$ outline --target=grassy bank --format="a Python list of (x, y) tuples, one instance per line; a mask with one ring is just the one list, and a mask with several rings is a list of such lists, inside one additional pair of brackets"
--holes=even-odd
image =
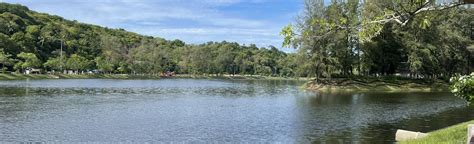
[(471, 121), (459, 124), (449, 127), (435, 131), (429, 133), (430, 135), (426, 137), (414, 140), (411, 140), (399, 142), (401, 144), (432, 144), (437, 143), (458, 144), (465, 144), (467, 139), (467, 125), (470, 124), (474, 124), (474, 120), (472, 121)]
[(377, 78), (365, 77), (359, 77), (355, 78), (341, 78), (325, 79), (313, 80), (305, 84), (305, 88), (311, 90), (327, 92), (332, 92), (363, 91), (378, 91), (393, 92), (404, 91), (408, 92), (421, 91), (448, 91), (448, 82), (440, 80), (422, 79), (395, 78), (393, 77)]
[(251, 79), (280, 80), (309, 80), (304, 78), (297, 78), (275, 77), (261, 76), (251, 75), (253, 76), (248, 75), (242, 76), (244, 75), (237, 75), (233, 76), (229, 75), (211, 76), (201, 75), (177, 75), (173, 77), (162, 77), (154, 75), (140, 75), (118, 74), (82, 74), (78, 75), (60, 74), (28, 74), (30, 75), (22, 74), (0, 74), (0, 80), (12, 80), (35, 79), (164, 79), (164, 78), (168, 79), (179, 78), (202, 79), (246, 79), (253, 80)]
[(27, 74), (29, 75), (23, 74), (0, 74), (0, 80), (13, 80), (34, 79), (157, 79), (161, 77), (149, 75), (144, 76), (140, 75), (129, 75), (109, 74), (92, 74), (76, 75), (56, 74)]

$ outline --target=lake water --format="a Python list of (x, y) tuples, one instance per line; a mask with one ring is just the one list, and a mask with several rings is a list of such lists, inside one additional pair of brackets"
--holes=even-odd
[(0, 141), (7, 142), (137, 142), (175, 142), (220, 143), (225, 142), (250, 143), (261, 142), (302, 143), (393, 143), (396, 129), (403, 129), (426, 132), (469, 120), (474, 118), (474, 109), (466, 107), (464, 102), (448, 93), (356, 93), (320, 94), (299, 89), (303, 82), (293, 81), (259, 80), (204, 80), (182, 79), (147, 80), (38, 80), (0, 81)]

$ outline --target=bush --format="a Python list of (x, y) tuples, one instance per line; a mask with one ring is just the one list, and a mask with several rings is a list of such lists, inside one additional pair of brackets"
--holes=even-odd
[(469, 75), (453, 77), (450, 80), (451, 84), (450, 88), (452, 93), (454, 93), (455, 96), (462, 98), (471, 103), (474, 102), (474, 72)]

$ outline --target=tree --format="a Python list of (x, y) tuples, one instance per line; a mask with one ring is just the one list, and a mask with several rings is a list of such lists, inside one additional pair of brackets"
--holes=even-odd
[(65, 66), (65, 62), (68, 60), (65, 58), (58, 57), (54, 58), (51, 58), (49, 59), (43, 64), (45, 68), (49, 68), (50, 69), (59, 71), (64, 69), (66, 65)]
[(153, 45), (150, 39), (144, 39), (139, 46), (131, 50), (129, 54), (132, 72), (136, 74), (143, 74), (150, 73), (153, 67), (152, 63), (153, 59), (151, 58), (151, 54), (152, 56), (154, 52), (152, 52), (153, 48), (152, 49)]
[(305, 0), (304, 12), (298, 18), (296, 24), (284, 27), (280, 34), (284, 37), (283, 46), (297, 48), (300, 59), (306, 59), (295, 69), (300, 74), (306, 73), (318, 77), (328, 77), (341, 75), (345, 76), (352, 75), (356, 70), (358, 74), (373, 75), (391, 75), (397, 73), (408, 73), (412, 76), (428, 78), (434, 78), (452, 75), (456, 73), (468, 73), (470, 53), (466, 48), (474, 43), (470, 37), (471, 23), (474, 17), (472, 9), (467, 9), (459, 6), (466, 3), (461, 2), (437, 3), (433, 0), (418, 0), (412, 1), (392, 0), (388, 1), (376, 0), (368, 0), (361, 3), (357, 0), (347, 0), (343, 1), (333, 0), (326, 6), (322, 0)]
[[(361, 20), (357, 25), (349, 26), (344, 23), (333, 22), (329, 21), (318, 21), (318, 17), (312, 17), (311, 20), (328, 28), (325, 32), (319, 35), (307, 35), (305, 31), (300, 31), (304, 34), (299, 34), (293, 30), (293, 26), (291, 24), (284, 27), (280, 34), (284, 37), (283, 45), (286, 46), (297, 45), (299, 37), (310, 37), (316, 39), (324, 38), (324, 35), (332, 33), (336, 31), (343, 30), (354, 29), (359, 31), (359, 38), (363, 41), (369, 41), (380, 33), (385, 25), (395, 23), (402, 27), (409, 25), (414, 20), (427, 13), (452, 9), (468, 3), (461, 1), (453, 1), (446, 3), (439, 3), (435, 0), (413, 0), (409, 1), (403, 0), (367, 0), (362, 3), (362, 15), (359, 16)], [(319, 10), (323, 10), (324, 4), (323, 0), (306, 0), (305, 5), (315, 8), (319, 6)], [(424, 27), (430, 24), (430, 19), (434, 17), (421, 17), (420, 27)], [(334, 0), (329, 7), (341, 3), (346, 3), (343, 1), (341, 2)]]
[(75, 70), (77, 73), (80, 70), (84, 70), (89, 68), (91, 64), (91, 62), (85, 58), (76, 54), (74, 54), (70, 56), (66, 63), (66, 67), (69, 69)]
[(96, 57), (94, 61), (96, 65), (99, 70), (105, 73), (110, 73), (114, 70), (113, 68), (113, 64), (106, 60), (105, 58), (101, 57)]
[[(403, 27), (406, 26), (417, 18), (417, 16), (427, 13), (435, 11), (441, 11), (457, 7), (463, 5), (467, 4), (466, 2), (454, 0), (449, 2), (439, 3), (435, 0), (415, 0), (411, 1), (399, 0), (394, 0), (386, 1), (375, 0), (365, 3), (368, 5), (372, 5), (375, 7), (377, 7), (380, 12), (376, 12), (376, 15), (371, 16), (369, 21), (362, 24), (369, 27), (377, 27), (376, 25), (383, 25), (392, 22), (396, 23)], [(421, 22), (421, 27), (423, 27), (430, 24), (429, 19), (433, 17), (424, 17)], [(382, 26), (378, 26), (379, 28), (378, 32), (380, 31)]]
[(101, 37), (101, 45), (103, 58), (104, 58), (112, 64), (114, 65), (118, 65), (121, 61), (126, 61), (126, 57), (125, 59), (126, 54), (128, 51), (126, 47), (123, 43), (118, 37), (107, 35)]
[(217, 74), (220, 74), (225, 72), (231, 74), (235, 74), (235, 66), (234, 62), (235, 56), (234, 48), (235, 45), (228, 43), (224, 43), (223, 45), (219, 45), (217, 49), (218, 49), (217, 52), (218, 54), (215, 59), (216, 71)]
[(22, 52), (16, 56), (21, 60), (15, 64), (15, 69), (19, 70), (20, 69), (33, 68), (37, 68), (41, 67), (42, 63), (41, 60), (38, 59), (35, 54), (31, 53), (28, 53)]
[[(158, 74), (168, 71), (184, 74), (249, 74), (278, 76), (283, 75), (291, 75), (289, 66), (295, 65), (285, 63), (286, 54), (274, 47), (257, 48), (254, 43), (247, 46), (232, 42), (209, 42), (201, 44), (187, 44), (180, 40), (168, 40), (161, 38), (142, 35), (120, 29), (112, 29), (68, 20), (61, 17), (30, 11), (27, 7), (5, 3), (0, 3), (0, 46), (6, 55), (11, 55), (9, 59), (15, 59), (11, 64), (17, 69), (32, 67), (42, 67), (52, 70), (62, 70), (67, 68), (75, 70), (96, 69), (106, 73)], [(25, 54), (21, 54), (24, 58), (19, 57), (21, 53), (32, 53), (36, 58), (34, 60)], [(46, 63), (38, 65), (30, 63), (30, 61), (39, 61)]]
[(454, 95), (463, 99), (470, 103), (474, 102), (474, 73), (470, 73), (472, 74), (468, 75), (453, 77), (450, 80), (451, 84), (450, 89), (451, 87), (451, 92), (455, 94)]
[(192, 51), (190, 55), (191, 61), (191, 65), (193, 72), (191, 73), (196, 74), (209, 74), (211, 73), (215, 63), (211, 61), (214, 59), (213, 56), (214, 55), (210, 46), (202, 45), (197, 47), (192, 48)]
[(13, 59), (11, 59), (11, 55), (7, 53), (5, 53), (3, 49), (0, 49), (0, 62), (1, 68), (0, 66), (1, 70), (0, 68), (1, 71), (5, 71), (7, 69), (6, 66), (11, 66), (13, 63)]

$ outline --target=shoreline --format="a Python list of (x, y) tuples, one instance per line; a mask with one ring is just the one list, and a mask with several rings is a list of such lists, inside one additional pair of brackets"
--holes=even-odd
[(449, 83), (439, 80), (413, 79), (400, 79), (378, 78), (343, 78), (323, 79), (315, 80), (312, 78), (279, 77), (277, 77), (254, 75), (218, 75), (220, 76), (212, 75), (203, 75), (181, 74), (171, 77), (164, 77), (152, 75), (110, 74), (0, 74), (0, 80), (25, 80), (30, 79), (34, 80), (43, 79), (122, 79), (126, 80), (143, 79), (151, 80), (166, 79), (211, 79), (234, 80), (286, 80), (307, 81), (301, 88), (306, 90), (320, 92), (445, 92), (449, 91)]
[(467, 125), (470, 124), (474, 124), (474, 120), (470, 120), (472, 121), (469, 121), (453, 125), (448, 127), (433, 131), (428, 133), (429, 135), (426, 137), (421, 138), (417, 139), (402, 141), (401, 141), (397, 143), (404, 144), (419, 144), (440, 143), (462, 143), (460, 144), (466, 143), (467, 137)]
[(441, 80), (417, 79), (407, 79), (385, 78), (334, 78), (332, 79), (326, 79), (312, 80), (306, 83), (303, 87), (308, 90), (320, 92), (382, 92), (445, 92), (449, 91), (449, 83)]
[(178, 75), (171, 77), (164, 77), (153, 75), (142, 75), (120, 74), (0, 74), (0, 80), (15, 80), (38, 79), (131, 79), (129, 80), (138, 79), (151, 79), (149, 80), (157, 79), (155, 80), (162, 79), (218, 79), (241, 80), (297, 80), (306, 81), (311, 79), (305, 78), (281, 77), (272, 77), (268, 76), (250, 75), (222, 75), (218, 76), (212, 75), (192, 75), (186, 74)]

